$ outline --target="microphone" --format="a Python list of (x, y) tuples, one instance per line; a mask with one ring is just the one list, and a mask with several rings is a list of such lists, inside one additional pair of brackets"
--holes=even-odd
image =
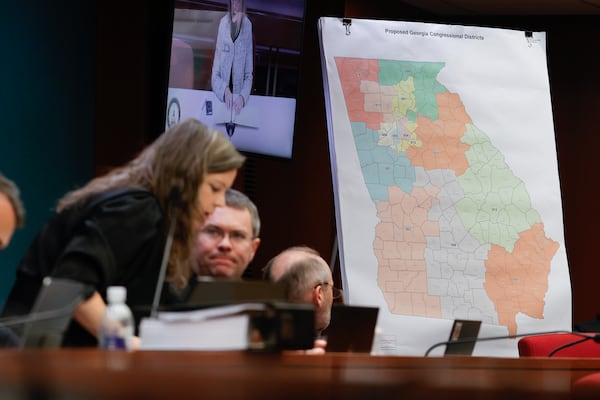
[(177, 210), (181, 199), (181, 189), (177, 186), (173, 186), (169, 195), (169, 200), (172, 206), (173, 211), (171, 217), (170, 225), (166, 240), (158, 278), (150, 314), (150, 318), (156, 318), (165, 276), (172, 245), (176, 223)]
[(169, 201), (172, 203), (173, 207), (177, 207), (179, 204), (181, 200), (181, 190), (179, 186), (173, 186), (170, 192), (169, 197)]
[[(445, 345), (464, 343), (473, 343), (506, 339), (512, 339), (530, 336), (565, 333), (585, 337), (585, 339), (576, 341), (569, 345), (573, 345), (586, 340), (593, 339), (600, 344), (600, 335), (591, 336), (581, 332), (565, 331), (557, 330), (559, 331), (550, 331), (536, 332), (521, 334), (499, 336), (476, 338), (478, 337), (462, 338), (440, 342), (434, 344), (428, 348), (424, 355), (425, 357), (429, 356), (430, 352), (436, 348)], [(560, 350), (560, 348), (553, 350), (552, 354)], [(564, 345), (563, 345), (559, 347), (569, 347)]]
[(0, 333), (1, 347), (32, 348), (56, 348), (61, 346), (63, 335), (71, 319), (74, 309), (82, 302), (82, 297), (78, 296), (63, 306), (42, 311), (33, 311), (27, 314), (23, 315), (0, 318)]
[(36, 322), (48, 320), (61, 317), (72, 314), (74, 308), (81, 302), (81, 298), (76, 298), (69, 304), (59, 308), (45, 311), (34, 312), (16, 317), (6, 317), (0, 318), (0, 326), (10, 327), (24, 324), (32, 322)]

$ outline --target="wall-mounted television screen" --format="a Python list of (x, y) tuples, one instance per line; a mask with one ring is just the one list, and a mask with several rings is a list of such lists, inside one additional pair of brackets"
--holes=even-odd
[(291, 159), (293, 141), (303, 25), (306, 0), (242, 0), (184, 1), (176, 0), (175, 4), (169, 74), (166, 121), (167, 128), (180, 120), (192, 117), (227, 134), (234, 145), (241, 151)]

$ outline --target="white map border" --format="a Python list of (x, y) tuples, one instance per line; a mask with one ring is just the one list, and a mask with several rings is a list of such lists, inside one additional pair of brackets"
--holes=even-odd
[[(431, 344), (447, 340), (452, 321), (390, 314), (374, 278), (377, 274), (377, 262), (372, 249), (372, 238), (365, 240), (365, 232), (358, 229), (343, 229), (344, 218), (360, 219), (360, 226), (375, 226), (378, 222), (374, 205), (364, 185), (355, 185), (356, 177), (362, 177), (335, 62), (335, 56), (446, 63), (437, 79), (449, 90), (459, 95), (472, 122), (489, 137), (492, 143), (505, 157), (505, 161), (516, 177), (523, 180), (530, 195), (532, 206), (541, 216), (547, 236), (560, 244), (551, 266), (544, 320), (517, 315), (518, 333), (571, 329), (571, 292), (562, 221), (562, 209), (546, 57), (545, 33), (535, 32), (528, 39), (523, 31), (489, 28), (393, 21), (382, 21), (353, 19), (348, 36), (340, 18), (321, 18), (319, 23), (322, 51), (322, 60), (330, 139), (335, 199), (338, 225), (338, 235), (346, 303), (376, 305), (380, 307), (378, 346), (374, 346), (374, 353), (413, 355), (422, 355)], [(477, 343), (474, 355), (518, 356), (515, 339)], [(427, 36), (388, 34), (386, 31), (406, 30), (417, 32), (461, 34), (484, 37), (484, 40)], [(507, 335), (505, 327), (483, 324), (480, 337)], [(341, 208), (339, 198), (351, 195), (353, 206), (359, 206), (363, 213), (349, 213)], [(349, 260), (354, 265), (369, 266), (372, 270), (351, 269)], [(343, 165), (339, 160), (339, 154), (344, 154)], [(376, 284), (368, 285), (369, 280)]]

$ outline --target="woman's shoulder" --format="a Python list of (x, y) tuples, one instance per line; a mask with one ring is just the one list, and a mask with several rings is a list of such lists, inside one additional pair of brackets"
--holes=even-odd
[(86, 207), (89, 212), (95, 214), (100, 213), (121, 214), (142, 213), (147, 215), (151, 214), (162, 214), (162, 211), (159, 200), (154, 193), (147, 190), (135, 188), (119, 188), (104, 191), (97, 194), (90, 198)]
[(221, 17), (219, 23), (219, 27), (223, 27), (230, 24), (230, 19), (228, 14), (226, 13), (225, 15)]
[(97, 193), (90, 198), (88, 204), (92, 206), (96, 204), (119, 202), (132, 203), (149, 201), (158, 203), (158, 199), (153, 192), (144, 189), (131, 187), (118, 188), (110, 189)]

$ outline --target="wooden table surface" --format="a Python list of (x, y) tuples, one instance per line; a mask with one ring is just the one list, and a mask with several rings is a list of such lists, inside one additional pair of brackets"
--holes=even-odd
[(59, 350), (0, 350), (0, 398), (39, 399), (122, 399), (139, 398), (150, 399), (191, 398), (214, 399), (426, 399), (561, 399), (584, 398), (573, 394), (572, 383), (580, 377), (600, 371), (600, 358), (545, 358), (429, 357), (378, 356), (350, 353), (329, 353), (322, 355), (311, 355), (294, 352), (273, 353), (235, 352), (141, 351), (131, 353), (103, 351), (94, 349), (63, 349)]

